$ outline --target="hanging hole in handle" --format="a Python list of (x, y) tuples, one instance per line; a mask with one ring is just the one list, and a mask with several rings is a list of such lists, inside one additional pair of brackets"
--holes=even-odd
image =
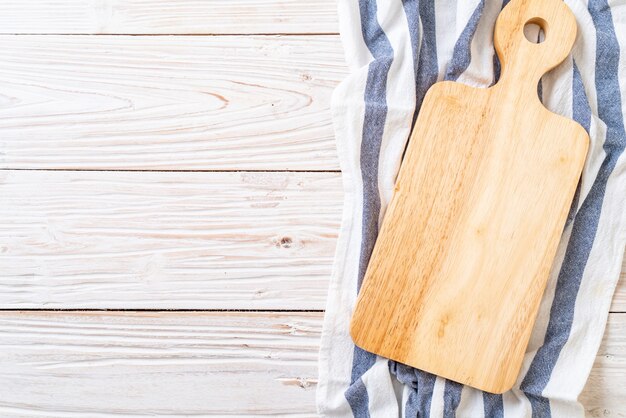
[(525, 37), (528, 41), (532, 43), (537, 44), (544, 42), (546, 38), (547, 26), (547, 22), (540, 18), (533, 18), (528, 20), (524, 26), (523, 29)]

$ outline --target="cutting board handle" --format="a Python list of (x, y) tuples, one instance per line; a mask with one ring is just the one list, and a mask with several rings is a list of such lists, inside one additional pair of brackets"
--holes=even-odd
[[(534, 84), (530, 87), (536, 90), (537, 85), (542, 75), (559, 64), (567, 57), (575, 41), (577, 28), (575, 17), (563, 0), (512, 0), (499, 15), (494, 32), (494, 44), (501, 63), (502, 72), (499, 84), (506, 83), (510, 80), (518, 85), (520, 81)], [(540, 43), (534, 43), (525, 38), (524, 31), (525, 24), (539, 24), (545, 35), (544, 41)], [(519, 85), (515, 90), (522, 90)]]

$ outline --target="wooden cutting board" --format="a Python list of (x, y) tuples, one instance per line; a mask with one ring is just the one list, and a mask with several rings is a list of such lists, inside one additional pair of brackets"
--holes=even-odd
[[(557, 247), (584, 163), (589, 141), (586, 131), (576, 122), (548, 111), (538, 99), (537, 86), (542, 75), (563, 61), (570, 51), (576, 36), (576, 21), (562, 0), (513, 0), (501, 13), (496, 24), (494, 43), (502, 64), (502, 76), (497, 84), (487, 89), (475, 88), (453, 82), (436, 83), (427, 93), (399, 173), (395, 189), (370, 260), (351, 323), (351, 334), (355, 343), (366, 350), (461, 383), (494, 393), (501, 393), (511, 388), (516, 381)], [(544, 31), (546, 40), (538, 44), (529, 42), (523, 34), (526, 23), (537, 23)]]

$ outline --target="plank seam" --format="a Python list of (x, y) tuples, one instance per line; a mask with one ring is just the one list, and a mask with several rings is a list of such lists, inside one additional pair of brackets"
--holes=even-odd
[(118, 36), (141, 37), (187, 36), (191, 37), (195, 36), (202, 37), (225, 37), (248, 36), (297, 36), (302, 37), (309, 36), (338, 36), (339, 32), (322, 32), (316, 33), (294, 32), (277, 32), (267, 33), (263, 32), (243, 33), (160, 33), (156, 34), (150, 33), (68, 33), (57, 33), (53, 32), (49, 33), (4, 33), (0, 32), (0, 36)]
[[(301, 310), (297, 309), (183, 309), (143, 308), (145, 309), (137, 308), (122, 309), (120, 308), (111, 309), (103, 308), (61, 308), (57, 309), (51, 308), (22, 308), (18, 309), (10, 308), (0, 308), (0, 312), (183, 312), (267, 312), (301, 312), (322, 313), (326, 311), (322, 309), (305, 309)], [(614, 315), (622, 315), (626, 314), (626, 311), (609, 311), (609, 314)]]
[(79, 169), (57, 168), (0, 168), (0, 171), (26, 171), (71, 172), (112, 172), (131, 173), (136, 172), (187, 173), (185, 172), (192, 173), (341, 173), (341, 170), (335, 170), (319, 169), (321, 170), (309, 169), (306, 170), (302, 169), (283, 169), (270, 170), (258, 169), (184, 169), (176, 170), (154, 169)]
[(19, 309), (5, 308), (0, 308), (0, 313), (23, 312), (104, 312), (176, 312), (180, 313), (193, 312), (205, 312), (209, 313), (213, 312), (217, 313), (222, 312), (240, 312), (244, 313), (265, 312), (270, 313), (274, 312), (279, 313), (299, 312), (322, 313), (326, 310), (305, 310), (283, 309), (164, 309), (160, 308), (150, 309), (117, 309), (95, 308), (87, 308), (83, 309), (77, 308), (63, 308), (59, 309), (49, 308), (23, 308)]

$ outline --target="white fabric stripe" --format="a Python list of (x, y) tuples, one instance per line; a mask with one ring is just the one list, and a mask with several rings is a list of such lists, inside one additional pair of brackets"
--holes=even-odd
[(467, 25), (468, 22), (477, 6), (480, 2), (480, 0), (471, 0), (462, 2), (456, 1), (456, 25), (454, 33), (450, 33), (450, 29), (448, 27), (448, 34), (453, 35), (455, 41), (459, 38), (461, 34)]
[(602, 162), (606, 156), (602, 147), (606, 133), (606, 126), (597, 116), (597, 96), (595, 86), (596, 44), (596, 31), (585, 1), (577, 0), (565, 0), (575, 14), (579, 29), (575, 45), (572, 51), (572, 56), (579, 70), (592, 113), (590, 132), (590, 145), (582, 176), (579, 207), (587, 196)]
[(340, 38), (343, 46), (345, 59), (350, 71), (360, 70), (367, 65), (373, 58), (363, 39), (362, 30), (360, 22), (360, 14), (358, 1), (352, 0), (338, 0), (338, 10)]
[(430, 417), (428, 418), (436, 418), (443, 417), (443, 411), (444, 403), (443, 398), (445, 387), (445, 379), (437, 376), (433, 389), (433, 393), (431, 402)]
[(378, 17), (379, 23), (385, 33), (394, 51), (394, 59), (389, 70), (387, 82), (387, 114), (380, 152), (378, 175), (378, 184), (381, 206), (380, 206), (379, 225), (382, 220), (388, 204), (393, 193), (396, 176), (400, 166), (402, 154), (410, 134), (411, 124), (415, 106), (415, 83), (413, 53), (407, 19), (401, 0), (379, 0)]
[[(347, 142), (352, 138), (361, 138), (356, 134), (362, 130), (364, 105), (362, 99), (367, 73), (366, 66), (363, 70), (356, 72), (336, 89), (335, 96), (340, 95), (342, 100), (333, 99), (333, 117), (341, 165), (344, 190), (344, 204), (342, 222), (334, 258), (343, 262), (335, 262), (331, 277), (320, 351), (320, 382), (317, 389), (318, 405), (322, 414), (327, 410), (332, 411), (334, 416), (351, 416), (351, 410), (344, 396), (344, 392), (349, 387), (354, 349), (349, 333), (349, 321), (356, 298), (356, 294), (361, 235), (362, 209), (362, 179), (358, 174), (360, 170), (359, 159), (354, 157), (360, 155), (360, 143)], [(337, 105), (348, 102), (347, 106)]]
[(411, 393), (413, 389), (409, 386), (408, 385), (404, 385), (401, 400), (400, 399), (401, 406), (401, 413), (400, 417), (406, 417), (406, 403), (409, 398), (410, 394)]
[(578, 28), (576, 41), (572, 49), (571, 53), (579, 68), (591, 108), (593, 114), (598, 114), (597, 101), (597, 97), (595, 85), (596, 36), (596, 32), (594, 23), (587, 7), (587, 1), (583, 0), (565, 0), (565, 3), (568, 5), (575, 16)]
[(504, 418), (532, 418), (532, 411), (531, 404), (523, 393), (518, 389), (519, 385), (519, 381), (512, 390), (504, 393), (503, 395), (504, 411)]
[(373, 59), (363, 39), (360, 26), (353, 21), (353, 16), (359, 16), (358, 3), (351, 0), (339, 0), (338, 6), (341, 38), (346, 54), (346, 61), (353, 72), (334, 91), (332, 101), (333, 122), (344, 190), (344, 204), (342, 220), (330, 283), (320, 349), (320, 377), (316, 394), (319, 413), (323, 415), (328, 413), (335, 417), (353, 416), (344, 394), (350, 383), (354, 347), (349, 334), (349, 322), (356, 299), (356, 294), (361, 237), (362, 212), (363, 208), (362, 181), (360, 173), (360, 143), (362, 136), (364, 112), (363, 99), (368, 70), (367, 65)]
[(457, 81), (466, 84), (479, 87), (487, 87), (493, 82), (493, 56), (494, 52), (493, 41), (493, 33), (495, 22), (502, 6), (501, 1), (486, 1), (481, 18), (477, 27), (471, 46), (471, 60), (470, 64), (464, 73), (460, 75)]
[(572, 86), (573, 80), (573, 62), (570, 56), (565, 61), (542, 77), (542, 86), (543, 104), (548, 110), (571, 119), (572, 118), (573, 92)]
[(465, 26), (473, 10), (473, 6), (468, 16), (463, 16), (460, 23), (457, 9), (467, 9), (469, 5), (467, 1), (459, 2), (456, 0), (435, 0), (435, 34), (437, 42), (438, 80), (442, 80), (451, 57), (458, 36)]
[(460, 403), (457, 409), (457, 413), (456, 418), (476, 418), (484, 416), (483, 396), (481, 391), (467, 386), (464, 386), (462, 390)]
[(381, 418), (398, 417), (399, 413), (398, 405), (388, 365), (388, 359), (378, 358), (376, 362), (369, 371), (363, 375), (362, 380), (367, 390), (369, 401), (369, 408), (370, 418)]
[(606, 137), (607, 129), (606, 124), (600, 120), (597, 114), (592, 113), (590, 127), (590, 144), (585, 164), (582, 175), (581, 182), (580, 198), (578, 204), (578, 209), (583, 202), (584, 198), (588, 195), (602, 163), (606, 156), (606, 152), (603, 148), (604, 138)]
[(551, 414), (553, 418), (564, 417), (569, 417), (573, 418), (578, 417), (582, 418), (585, 417), (585, 411), (583, 407), (580, 403), (571, 401), (565, 401), (558, 399), (550, 399), (551, 410)]

